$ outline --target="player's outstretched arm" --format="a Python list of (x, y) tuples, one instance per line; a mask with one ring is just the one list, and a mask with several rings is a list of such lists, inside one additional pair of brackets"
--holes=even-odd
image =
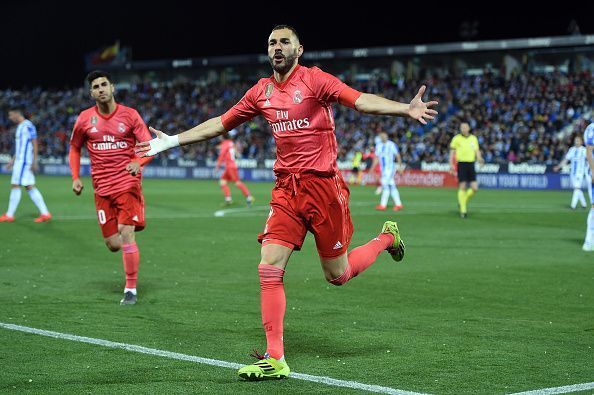
[(433, 120), (435, 115), (439, 113), (430, 107), (436, 106), (439, 102), (435, 101), (423, 102), (422, 97), (426, 88), (423, 84), (416, 95), (409, 104), (394, 101), (373, 94), (363, 93), (358, 98), (355, 103), (355, 108), (359, 111), (364, 113), (380, 115), (406, 116), (418, 121), (423, 124), (427, 124), (427, 120)]
[(214, 117), (186, 131), (176, 135), (170, 136), (162, 132), (151, 127), (148, 129), (157, 136), (149, 141), (137, 143), (135, 149), (136, 154), (142, 157), (149, 156), (153, 156), (168, 149), (179, 146), (187, 145), (211, 139), (220, 135), (226, 132), (220, 117)]

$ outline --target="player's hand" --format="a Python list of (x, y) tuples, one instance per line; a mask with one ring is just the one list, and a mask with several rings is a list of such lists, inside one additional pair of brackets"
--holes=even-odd
[(559, 166), (554, 166), (553, 169), (554, 172), (558, 172), (560, 168)]
[(175, 147), (179, 146), (179, 139), (177, 135), (173, 136), (169, 136), (161, 131), (157, 130), (150, 126), (148, 130), (157, 136), (151, 140), (137, 143), (135, 147), (135, 152), (139, 157), (153, 156), (161, 152), (169, 149)]
[(483, 158), (479, 158), (481, 159), (478, 159), (479, 165), (482, 166), (483, 166), (485, 162)]
[(83, 189), (83, 184), (81, 180), (79, 179), (77, 179), (73, 181), (72, 188), (73, 191), (77, 196), (80, 195)]
[(425, 125), (427, 124), (427, 120), (433, 120), (434, 116), (438, 114), (436, 110), (429, 108), (437, 105), (439, 103), (436, 101), (431, 101), (426, 103), (422, 101), (422, 97), (426, 89), (424, 84), (419, 90), (416, 96), (412, 100), (409, 105), (408, 115), (412, 118), (416, 120)]
[(450, 174), (455, 176), (456, 174), (456, 172), (454, 168), (450, 168), (449, 172)]
[(31, 166), (31, 170), (33, 173), (37, 173), (39, 170), (39, 166), (35, 161)]
[(132, 160), (126, 167), (126, 170), (133, 176), (135, 176), (140, 173), (141, 169), (140, 163), (137, 161)]
[(11, 159), (6, 165), (6, 167), (5, 167), (7, 171), (8, 171), (12, 170), (14, 163), (15, 162)]

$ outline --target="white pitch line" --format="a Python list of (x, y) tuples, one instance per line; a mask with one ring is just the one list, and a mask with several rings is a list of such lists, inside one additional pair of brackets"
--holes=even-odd
[[(1, 328), (66, 340), (102, 346), (105, 347), (164, 357), (179, 360), (233, 369), (238, 369), (244, 365), (236, 363), (213, 359), (200, 357), (134, 345), (93, 338), (86, 337), (17, 325), (0, 322)], [(352, 389), (386, 394), (399, 395), (428, 395), (426, 394), (407, 391), (376, 385), (372, 385), (351, 381), (341, 380), (323, 376), (319, 376), (297, 373), (291, 373), (291, 378), (332, 386), (343, 387)]]
[(253, 207), (237, 208), (223, 209), (215, 211), (214, 216), (217, 217), (222, 217), (226, 215), (227, 214), (235, 213), (239, 213), (255, 211), (267, 211), (270, 209), (269, 206), (255, 206)]
[(594, 381), (589, 383), (584, 383), (565, 386), (541, 389), (510, 394), (511, 395), (545, 395), (562, 394), (569, 393), (594, 389)]

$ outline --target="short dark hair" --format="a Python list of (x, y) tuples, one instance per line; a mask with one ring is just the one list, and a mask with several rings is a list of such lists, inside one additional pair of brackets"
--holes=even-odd
[(8, 112), (17, 112), (24, 116), (26, 115), (24, 108), (20, 106), (11, 106), (10, 108), (9, 106)]
[(289, 30), (295, 35), (299, 42), (301, 42), (300, 38), (295, 28), (289, 25), (281, 24), (273, 27), (272, 31), (284, 29), (288, 29)]
[(104, 71), (100, 70), (93, 70), (95, 71), (91, 71), (86, 77), (86, 80), (89, 85), (90, 86), (93, 80), (97, 79), (98, 78), (105, 77), (110, 83), (114, 83), (110, 74)]

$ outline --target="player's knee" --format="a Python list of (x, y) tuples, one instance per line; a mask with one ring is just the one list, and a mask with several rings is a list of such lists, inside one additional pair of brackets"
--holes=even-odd
[(271, 265), (283, 268), (286, 264), (288, 258), (287, 254), (282, 251), (277, 250), (273, 249), (272, 250), (262, 251), (260, 264), (264, 264)]
[(283, 263), (283, 258), (284, 257), (279, 254), (262, 254), (260, 264), (265, 264), (270, 265), (277, 266), (281, 267)]
[(222, 180), (222, 178), (219, 182), (220, 186), (224, 186), (227, 185), (227, 181), (226, 180)]
[(109, 239), (105, 241), (105, 243), (107, 247), (111, 252), (115, 252), (119, 251), (121, 247), (120, 243), (117, 242), (113, 240), (109, 240)]
[(347, 279), (343, 276), (341, 275), (344, 273), (332, 272), (325, 272), (325, 278), (327, 282), (331, 284), (336, 286), (340, 286), (346, 283)]

